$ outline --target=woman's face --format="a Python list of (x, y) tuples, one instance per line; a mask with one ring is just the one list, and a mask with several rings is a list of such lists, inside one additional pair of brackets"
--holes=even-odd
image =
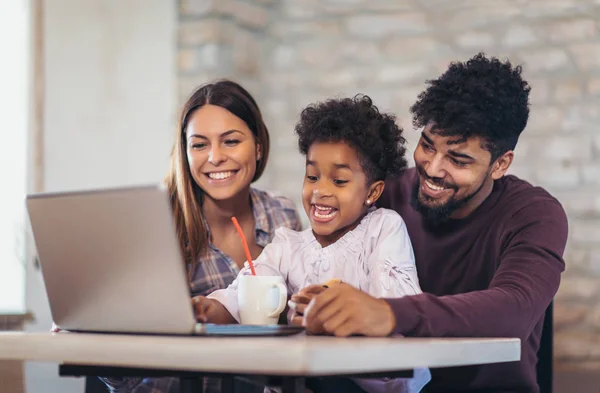
[(187, 150), (187, 155), (190, 171), (195, 182), (205, 193), (207, 197), (217, 201), (227, 200), (234, 197), (249, 187), (255, 175), (257, 162), (260, 158), (260, 145), (257, 145), (253, 134), (245, 122), (224, 108), (208, 104), (201, 107), (193, 112), (189, 119), (185, 131)]

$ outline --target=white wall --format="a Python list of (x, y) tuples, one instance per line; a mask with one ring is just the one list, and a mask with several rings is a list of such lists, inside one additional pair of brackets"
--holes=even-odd
[[(176, 113), (176, 2), (164, 0), (49, 0), (44, 3), (45, 76), (44, 131), (44, 161), (43, 180), (47, 191), (127, 185), (160, 181), (166, 173)], [(26, 369), (27, 393), (65, 392), (83, 392), (83, 381), (79, 379), (58, 379), (56, 364), (29, 363)], [(27, 282), (27, 305), (37, 320), (26, 328), (30, 331), (48, 331), (51, 321), (41, 274), (30, 265)]]
[(25, 271), (23, 261), (24, 241), (23, 234), (25, 218), (24, 197), (27, 189), (26, 162), (27, 149), (28, 91), (29, 52), (27, 45), (29, 41), (29, 11), (28, 0), (15, 0), (8, 2), (0, 2), (0, 46), (5, 56), (0, 66), (0, 108), (4, 108), (0, 117), (0, 128), (3, 137), (0, 146), (0, 179), (2, 179), (3, 191), (0, 200), (0, 313), (16, 314), (24, 312), (25, 295), (24, 291)]

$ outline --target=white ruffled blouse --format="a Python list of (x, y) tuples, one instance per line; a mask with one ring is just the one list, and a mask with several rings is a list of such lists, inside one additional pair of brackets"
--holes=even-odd
[[(376, 297), (399, 297), (421, 293), (416, 270), (413, 250), (404, 221), (394, 210), (371, 208), (356, 228), (346, 233), (336, 242), (326, 247), (319, 244), (310, 228), (300, 232), (285, 228), (277, 229), (272, 243), (268, 244), (254, 263), (256, 275), (281, 275), (286, 281), (289, 296), (312, 284), (322, 284), (331, 279), (338, 279)], [(239, 313), (237, 303), (237, 278), (228, 288), (216, 291), (208, 296), (221, 302), (239, 322)], [(251, 274), (247, 266), (238, 274)]]

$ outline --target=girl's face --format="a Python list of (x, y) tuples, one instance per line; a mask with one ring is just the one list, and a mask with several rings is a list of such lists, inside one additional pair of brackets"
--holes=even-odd
[(205, 193), (207, 197), (217, 200), (226, 200), (234, 197), (244, 190), (248, 188), (256, 172), (256, 163), (260, 156), (260, 146), (255, 143), (255, 137), (245, 122), (224, 108), (212, 105), (205, 105), (198, 109), (191, 115), (186, 128), (187, 148), (187, 155), (190, 171), (194, 180)]
[(309, 218), (310, 224), (317, 240), (324, 247), (335, 242), (345, 234), (357, 226), (369, 207), (380, 195), (383, 190), (383, 181), (378, 181), (372, 184), (367, 184), (367, 178), (355, 149), (342, 142), (315, 142), (309, 148), (306, 158), (306, 174), (303, 185), (302, 196), (304, 208)]

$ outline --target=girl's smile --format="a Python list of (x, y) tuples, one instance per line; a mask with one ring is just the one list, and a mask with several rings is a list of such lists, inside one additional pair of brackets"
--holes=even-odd
[(310, 213), (311, 215), (311, 219), (318, 222), (323, 223), (328, 223), (334, 219), (338, 211), (339, 210), (331, 206), (312, 204)]

